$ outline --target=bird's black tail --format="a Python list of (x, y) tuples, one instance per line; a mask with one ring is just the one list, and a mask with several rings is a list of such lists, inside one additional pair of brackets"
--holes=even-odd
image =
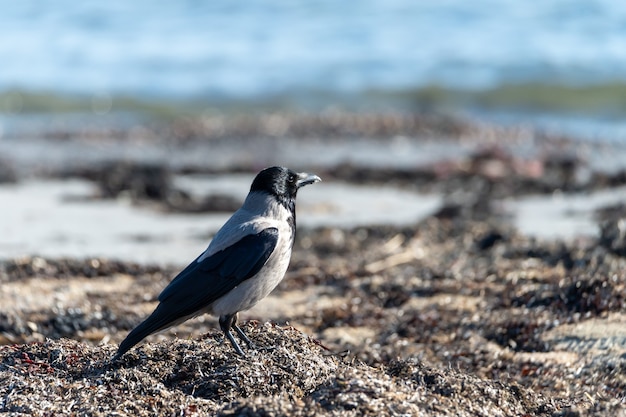
[(164, 329), (170, 326), (171, 324), (170, 316), (164, 312), (160, 304), (155, 311), (145, 320), (132, 330), (120, 344), (117, 352), (111, 361), (115, 361), (120, 358), (129, 350), (146, 337), (156, 332)]

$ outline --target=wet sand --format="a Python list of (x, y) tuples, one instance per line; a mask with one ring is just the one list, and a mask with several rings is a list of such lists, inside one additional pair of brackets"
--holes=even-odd
[[(70, 132), (63, 138), (21, 138), (8, 163), (14, 178), (0, 185), (0, 199), (14, 203), (0, 225), (0, 285), (0, 411), (21, 414), (160, 415), (169, 414), (274, 415), (541, 415), (545, 416), (616, 415), (624, 414), (626, 351), (626, 247), (623, 230), (625, 177), (618, 156), (624, 149), (599, 147), (525, 131), (429, 119), (350, 118), (315, 123), (308, 119), (273, 119), (274, 135), (267, 135), (267, 124), (250, 122), (237, 130), (194, 122), (133, 138), (128, 132), (100, 135)], [(120, 340), (153, 309), (157, 295), (179, 269), (204, 249), (212, 234), (247, 192), (248, 183), (259, 166), (279, 162), (320, 174), (325, 181), (299, 195), (297, 241), (288, 275), (271, 296), (243, 315), (248, 333), (258, 346), (245, 360), (234, 355), (213, 317), (200, 317), (150, 338), (116, 364), (107, 363)], [(50, 160), (37, 160), (28, 149), (62, 144)], [(84, 159), (69, 158), (71, 146), (90, 156)], [(250, 156), (263, 147), (258, 160)], [(132, 149), (151, 149), (146, 155)]]

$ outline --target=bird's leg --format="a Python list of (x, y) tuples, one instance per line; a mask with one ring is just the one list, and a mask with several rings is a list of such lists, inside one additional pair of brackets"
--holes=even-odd
[(241, 339), (247, 344), (249, 348), (253, 349), (257, 349), (256, 348), (255, 344), (251, 341), (243, 331), (237, 324), (238, 317), (238, 313), (235, 313), (231, 324)]
[(241, 330), (235, 325), (237, 314), (223, 315), (219, 317), (219, 321), (220, 327), (237, 353), (243, 357), (246, 356), (234, 338), (230, 330), (233, 325), (238, 334), (241, 335)]

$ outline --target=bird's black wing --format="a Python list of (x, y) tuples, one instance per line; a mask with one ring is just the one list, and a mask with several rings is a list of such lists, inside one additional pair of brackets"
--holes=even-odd
[(248, 279), (258, 273), (274, 250), (278, 240), (278, 228), (268, 228), (254, 235), (247, 235), (232, 245), (210, 256), (199, 262), (195, 261), (182, 271), (162, 292), (159, 296), (159, 301), (166, 303), (185, 304), (184, 313), (190, 314), (205, 307)]
[(144, 338), (153, 333), (178, 323), (182, 319), (192, 316), (202, 310), (240, 284), (258, 273), (275, 249), (278, 239), (278, 229), (271, 227), (253, 235), (247, 235), (232, 245), (200, 261), (194, 261), (175, 277), (159, 296), (160, 303), (152, 314), (143, 322), (133, 329), (120, 345), (114, 360), (120, 357), (133, 346)]

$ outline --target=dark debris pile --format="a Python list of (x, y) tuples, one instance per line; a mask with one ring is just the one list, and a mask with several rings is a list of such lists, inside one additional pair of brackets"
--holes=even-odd
[(162, 273), (163, 269), (153, 265), (144, 265), (135, 263), (95, 258), (83, 260), (73, 259), (47, 259), (39, 257), (24, 257), (26, 258), (13, 259), (0, 262), (0, 282), (13, 282), (36, 278), (65, 279), (78, 276), (90, 278), (99, 277), (109, 277), (116, 274), (125, 274), (135, 276), (150, 274)]
[(95, 347), (66, 339), (21, 345), (0, 347), (0, 411), (5, 413), (37, 415), (163, 415), (342, 415), (388, 416), (417, 414), (470, 416), (515, 415), (553, 416), (565, 403), (552, 401), (519, 385), (484, 380), (461, 372), (430, 367), (417, 360), (395, 360), (386, 366), (375, 368), (331, 354), (301, 332), (268, 324), (247, 323), (246, 330), (259, 344), (267, 347), (250, 353), (246, 359), (234, 355), (228, 343), (223, 344), (215, 334), (196, 341), (175, 340), (167, 344), (147, 344), (125, 356), (121, 363), (111, 364), (112, 346)]
[[(375, 167), (344, 162), (331, 167), (312, 167), (313, 171), (329, 182), (336, 181), (358, 184), (394, 186), (415, 189), (421, 192), (436, 193), (444, 195), (446, 203), (437, 215), (441, 217), (467, 217), (468, 212), (478, 220), (485, 220), (494, 215), (493, 201), (529, 195), (560, 193), (579, 193), (626, 185), (626, 170), (609, 173), (592, 171), (583, 158), (574, 155), (562, 154), (562, 150), (548, 150), (533, 156), (520, 157), (511, 149), (493, 145), (484, 145), (473, 152), (454, 160), (442, 160), (426, 165), (399, 167)], [(195, 195), (184, 189), (177, 187), (173, 179), (175, 175), (210, 175), (230, 173), (244, 173), (252, 175), (260, 168), (253, 164), (242, 164), (220, 169), (209, 166), (184, 165), (174, 168), (165, 163), (127, 160), (97, 162), (88, 166), (71, 166), (65, 171), (48, 174), (63, 178), (76, 177), (95, 182), (98, 191), (86, 199), (128, 199), (134, 204), (155, 208), (160, 211), (190, 213), (231, 212), (240, 207), (241, 201), (228, 194), (218, 193)], [(619, 220), (625, 218), (623, 206), (604, 208), (597, 216), (606, 220), (605, 243), (621, 253), (625, 252), (624, 233), (614, 235)], [(293, 141), (305, 140), (300, 136)]]
[(212, 194), (204, 196), (196, 196), (175, 186), (173, 179), (174, 172), (164, 164), (124, 160), (126, 161), (110, 161), (88, 167), (76, 168), (57, 174), (63, 177), (76, 177), (85, 179), (95, 182), (98, 191), (89, 199), (128, 199), (134, 204), (154, 207), (158, 210), (170, 212), (195, 213), (220, 212), (232, 212), (240, 207), (241, 201), (227, 194)]

